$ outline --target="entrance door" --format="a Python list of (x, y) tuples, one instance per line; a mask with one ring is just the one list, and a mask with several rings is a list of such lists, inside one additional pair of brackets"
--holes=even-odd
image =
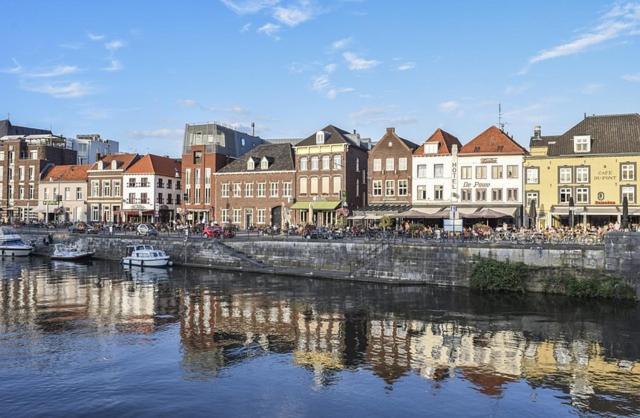
[(271, 225), (276, 228), (281, 228), (282, 224), (282, 206), (277, 206), (271, 209)]
[(254, 223), (253, 222), (253, 210), (251, 209), (246, 209), (245, 212), (245, 229), (248, 229), (252, 227)]

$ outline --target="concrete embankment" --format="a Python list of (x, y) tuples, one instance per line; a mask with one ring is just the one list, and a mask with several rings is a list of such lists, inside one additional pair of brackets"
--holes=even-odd
[[(640, 297), (640, 262), (635, 255), (640, 247), (640, 234), (612, 234), (603, 246), (540, 246), (536, 245), (420, 243), (303, 240), (299, 239), (233, 239), (221, 241), (214, 240), (174, 238), (147, 238), (116, 236), (72, 235), (65, 232), (53, 232), (54, 241), (76, 241), (96, 251), (96, 256), (103, 259), (118, 260), (124, 255), (126, 246), (143, 242), (151, 244), (166, 251), (178, 265), (335, 279), (396, 284), (428, 284), (469, 287), (474, 266), (483, 259), (514, 263), (522, 263), (533, 268), (526, 288), (531, 291), (545, 291), (549, 284), (568, 276), (579, 278), (616, 277), (633, 287)], [(23, 234), (26, 239), (42, 240), (44, 233)]]

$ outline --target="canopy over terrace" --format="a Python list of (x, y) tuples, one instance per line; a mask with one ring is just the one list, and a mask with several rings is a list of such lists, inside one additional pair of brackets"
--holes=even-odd
[(303, 224), (313, 224), (317, 226), (325, 226), (334, 224), (337, 218), (336, 209), (341, 205), (341, 201), (298, 201), (291, 206), (291, 210), (299, 211), (298, 212), (297, 220)]
[(449, 207), (415, 207), (407, 211), (396, 214), (396, 218), (409, 219), (445, 219), (449, 217)]
[(363, 209), (354, 210), (354, 214), (347, 219), (354, 220), (378, 220), (385, 216), (397, 217), (398, 213), (409, 210), (411, 206), (406, 204), (386, 204), (373, 204), (368, 206)]
[[(622, 215), (622, 205), (601, 205), (597, 206), (582, 205), (574, 207), (573, 214), (578, 218), (577, 222), (588, 223), (599, 226), (612, 222), (620, 222)], [(561, 206), (552, 206), (550, 213), (552, 217), (559, 223), (569, 224), (568, 220), (570, 209), (565, 205)], [(628, 211), (632, 223), (640, 223), (640, 207), (636, 206), (630, 206)]]

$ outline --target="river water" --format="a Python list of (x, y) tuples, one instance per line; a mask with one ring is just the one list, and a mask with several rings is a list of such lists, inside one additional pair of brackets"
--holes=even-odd
[(175, 268), (168, 271), (123, 270), (118, 264), (98, 261), (88, 266), (34, 259), (0, 262), (0, 416), (230, 416), (327, 417), (350, 416), (514, 416), (640, 415), (640, 310), (636, 305), (602, 302), (583, 302), (561, 297), (477, 294), (467, 290), (420, 287), (396, 287)]

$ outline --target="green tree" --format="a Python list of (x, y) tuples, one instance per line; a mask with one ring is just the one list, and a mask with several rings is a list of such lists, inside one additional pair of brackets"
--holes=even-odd
[(380, 226), (383, 230), (387, 230), (389, 228), (393, 227), (394, 223), (394, 219), (389, 216), (385, 215), (380, 220)]

